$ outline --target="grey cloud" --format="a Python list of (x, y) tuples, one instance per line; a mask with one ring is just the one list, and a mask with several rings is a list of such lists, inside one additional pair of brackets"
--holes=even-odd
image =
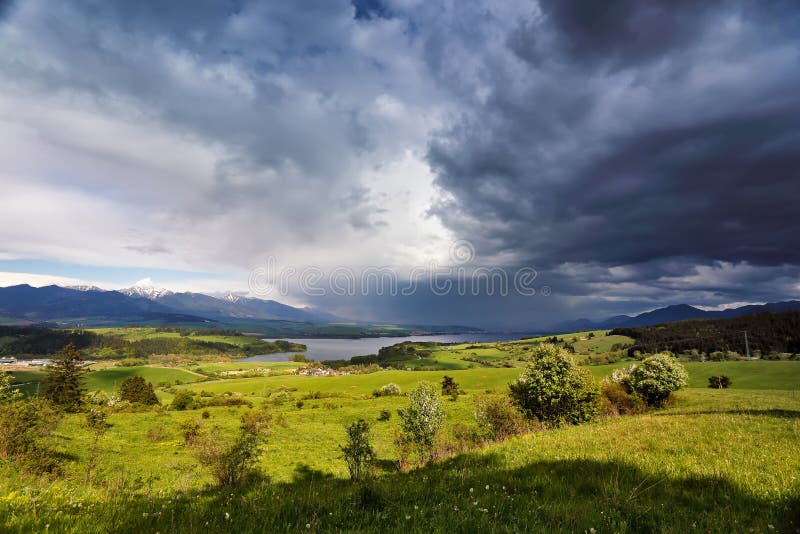
[[(519, 25), (505, 38), (513, 47), (507, 55), (520, 56), (520, 46), (547, 46), (544, 57), (562, 60), (538, 63), (482, 55), (482, 68), (497, 73), (483, 103), (473, 104), (430, 144), (429, 159), (440, 185), (454, 196), (432, 210), (455, 231), (474, 240), (484, 258), (510, 251), (545, 268), (564, 262), (596, 262), (603, 265), (620, 265), (686, 256), (701, 264), (721, 260), (769, 265), (800, 262), (800, 233), (793, 215), (800, 200), (800, 139), (797, 119), (800, 115), (800, 77), (796, 68), (800, 51), (795, 33), (774, 31), (797, 19), (797, 7), (785, 2), (753, 18), (740, 18), (754, 5), (734, 2), (704, 3), (704, 15), (679, 31), (672, 28), (694, 12), (696, 4), (669, 3), (667, 20), (654, 16), (668, 8), (662, 2), (612, 2), (599, 18), (584, 4), (546, 2), (541, 15)], [(616, 64), (615, 72), (587, 70), (586, 64)], [(559, 35), (558, 39), (538, 43), (538, 35)], [(622, 30), (635, 27), (642, 37)], [(648, 26), (663, 24), (658, 31)]]
[[(406, 0), (223, 1), (53, 2), (23, 0), (0, 3), (0, 92), (33, 106), (26, 117), (9, 105), (9, 122), (28, 125), (64, 171), (40, 179), (121, 206), (120, 213), (143, 224), (139, 234), (163, 235), (170, 248), (131, 241), (126, 250), (158, 258), (184, 253), (188, 264), (213, 260), (242, 268), (276, 249), (338, 250), (345, 257), (378, 255), (380, 246), (361, 244), (398, 221), (386, 209), (404, 193), (363, 176), (383, 172), (406, 153), (427, 148), (427, 159), (441, 193), (427, 213), (476, 247), (479, 263), (535, 267), (554, 292), (552, 299), (411, 298), (326, 301), (331, 307), (408, 323), (413, 316), (431, 323), (444, 316), (473, 324), (526, 325), (556, 317), (595, 316), (647, 309), (665, 304), (779, 300), (799, 292), (800, 236), (796, 214), (800, 198), (800, 73), (799, 8), (791, 1), (722, 0), (711, 2), (614, 0), (606, 3), (560, 0), (489, 2), (413, 2)], [(107, 132), (94, 122), (72, 131), (72, 115), (49, 125), (47, 112), (70, 106), (105, 120), (127, 123), (174, 143), (123, 152), (129, 140), (109, 144), (74, 133)], [(174, 165), (155, 166), (180, 145), (184, 151)], [(71, 168), (65, 154), (79, 154), (88, 164)], [(400, 250), (424, 247), (426, 238), (399, 245)], [(406, 216), (417, 218), (426, 207), (414, 204)], [(421, 182), (404, 176), (409, 190)]]

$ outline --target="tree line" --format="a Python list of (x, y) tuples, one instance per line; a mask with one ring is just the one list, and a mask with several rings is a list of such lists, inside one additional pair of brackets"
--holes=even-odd
[[(69, 344), (82, 353), (97, 358), (146, 358), (155, 354), (221, 354), (250, 355), (280, 352), (293, 352), (304, 351), (306, 346), (283, 340), (270, 341), (254, 340), (250, 344), (241, 345), (219, 341), (193, 339), (191, 335), (230, 335), (227, 330), (203, 331), (188, 331), (185, 336), (181, 330), (181, 337), (153, 337), (136, 340), (128, 340), (120, 336), (104, 335), (84, 330), (61, 330), (37, 327), (0, 326), (0, 338), (6, 338), (6, 342), (0, 345), (0, 355), (30, 355), (35, 356), (56, 354)], [(175, 332), (177, 327), (161, 327), (158, 332)]]
[(787, 353), (796, 354), (800, 352), (800, 312), (792, 311), (777, 313), (763, 313), (728, 319), (697, 319), (644, 327), (625, 327), (613, 329), (608, 335), (621, 335), (633, 338), (635, 342), (628, 350), (629, 355), (636, 353), (654, 353), (664, 351), (676, 353), (686, 353), (693, 350), (708, 354), (715, 352), (732, 351), (745, 354), (745, 330), (751, 354), (757, 352), (766, 355), (772, 353)]

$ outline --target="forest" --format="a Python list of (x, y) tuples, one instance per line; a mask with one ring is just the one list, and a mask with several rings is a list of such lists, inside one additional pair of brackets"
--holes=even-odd
[(280, 352), (303, 352), (306, 346), (282, 340), (267, 341), (246, 337), (247, 343), (235, 341), (243, 339), (242, 333), (225, 330), (193, 330), (184, 328), (158, 327), (152, 334), (136, 339), (129, 339), (121, 335), (111, 335), (85, 330), (66, 330), (38, 327), (0, 326), (0, 356), (43, 356), (57, 353), (70, 343), (85, 355), (96, 359), (145, 358), (155, 354), (223, 354), (231, 356), (244, 356)]
[[(623, 335), (633, 338), (636, 342), (628, 349), (629, 355), (670, 351), (674, 353), (686, 353), (694, 350), (700, 353), (733, 352), (744, 354), (749, 349), (751, 355), (796, 354), (800, 352), (800, 312), (793, 311), (780, 313), (763, 313), (728, 319), (703, 319), (682, 321), (646, 327), (618, 328), (611, 331), (608, 335)], [(745, 346), (745, 332), (749, 346)]]

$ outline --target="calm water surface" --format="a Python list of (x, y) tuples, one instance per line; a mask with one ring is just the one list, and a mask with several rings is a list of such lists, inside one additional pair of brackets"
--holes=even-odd
[[(460, 334), (400, 337), (388, 337), (349, 339), (333, 339), (329, 338), (307, 339), (285, 339), (289, 341), (303, 344), (308, 347), (305, 353), (310, 360), (325, 360), (348, 359), (354, 356), (377, 354), (380, 348), (405, 341), (457, 343), (504, 341), (518, 339), (527, 335), (525, 334), (497, 334), (482, 333), (478, 334)], [(287, 352), (252, 356), (238, 361), (249, 362), (270, 362), (287, 361), (296, 352)], [(275, 339), (264, 339), (269, 342)]]

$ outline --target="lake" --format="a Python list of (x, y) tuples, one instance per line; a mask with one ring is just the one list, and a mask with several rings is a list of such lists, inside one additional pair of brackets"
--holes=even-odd
[[(380, 348), (392, 345), (406, 341), (452, 343), (487, 342), (515, 340), (526, 336), (526, 334), (502, 334), (477, 333), (473, 334), (434, 335), (399, 337), (385, 337), (350, 339), (317, 338), (313, 339), (293, 339), (281, 338), (292, 342), (304, 344), (308, 347), (305, 354), (308, 359), (313, 361), (348, 359), (354, 356), (377, 354)], [(295, 352), (277, 353), (251, 356), (237, 361), (248, 362), (270, 362), (287, 361)], [(276, 339), (264, 339), (268, 342)]]

